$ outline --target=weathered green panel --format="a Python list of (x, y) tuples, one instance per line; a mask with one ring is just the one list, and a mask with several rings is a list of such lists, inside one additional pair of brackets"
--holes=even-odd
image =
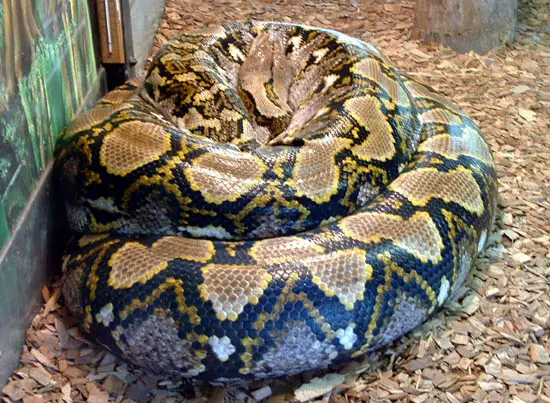
[(56, 238), (47, 236), (54, 225), (52, 196), (51, 187), (47, 182), (35, 196), (31, 203), (28, 216), (22, 223), (1, 259), (0, 274), (0, 387), (10, 374), (21, 352), (21, 346), (29, 321), (39, 302), (39, 290), (46, 280), (48, 273), (47, 266), (53, 267), (52, 261), (57, 251), (57, 247), (54, 243)]
[[(87, 0), (49, 0), (35, 1), (4, 0), (0, 5), (0, 92), (0, 194), (4, 202), (4, 211), (0, 211), (0, 223), (5, 222), (12, 231), (38, 179), (52, 158), (53, 149), (58, 134), (81, 104), (87, 91), (97, 79), (97, 66), (94, 53)], [(0, 226), (0, 249), (6, 238)]]
[(85, 107), (84, 102), (95, 102), (102, 88), (94, 53), (88, 5), (88, 0), (0, 0), (0, 389), (17, 363), (27, 327), (39, 301), (40, 291), (51, 269), (59, 266), (58, 258), (64, 231), (53, 227), (64, 220), (54, 218), (55, 207), (51, 191), (52, 157), (56, 139), (62, 129), (75, 113)]
[[(7, 221), (7, 215), (5, 211), (4, 201), (2, 197), (0, 197), (0, 244), (4, 244), (9, 238), (11, 234)], [(1, 291), (0, 290), (0, 295), (2, 295)]]

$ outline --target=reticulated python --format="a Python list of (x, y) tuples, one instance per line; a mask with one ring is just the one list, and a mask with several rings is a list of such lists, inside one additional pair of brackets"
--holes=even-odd
[(144, 81), (132, 81), (106, 95), (95, 109), (75, 119), (66, 129), (57, 147), (57, 170), (71, 228), (83, 234), (69, 244), (64, 262), (64, 295), (72, 310), (82, 315), (85, 329), (110, 350), (154, 371), (172, 372), (208, 380), (250, 379), (290, 374), (339, 362), (387, 345), (418, 325), (447, 300), (464, 280), (477, 252), (483, 248), (495, 212), (496, 182), (493, 159), (479, 128), (455, 106), (428, 87), (401, 75), (370, 45), (334, 31), (289, 24), (256, 22), (223, 25), (185, 34), (166, 44), (156, 55)]

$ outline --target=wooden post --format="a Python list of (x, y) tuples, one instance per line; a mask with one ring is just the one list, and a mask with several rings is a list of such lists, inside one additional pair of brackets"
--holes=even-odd
[(421, 40), (426, 43), (433, 42), (438, 42), (448, 46), (460, 52), (467, 52), (471, 50), (481, 53), (503, 44), (512, 42), (515, 38), (515, 33), (517, 21), (517, 0), (416, 0), (415, 9), (415, 25), (413, 29), (413, 38)]

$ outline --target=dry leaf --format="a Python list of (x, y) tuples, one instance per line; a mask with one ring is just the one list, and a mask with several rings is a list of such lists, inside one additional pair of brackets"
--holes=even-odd
[(38, 367), (32, 367), (29, 372), (29, 376), (34, 379), (39, 383), (44, 386), (49, 386), (52, 381), (52, 376), (45, 369)]
[(267, 398), (271, 396), (272, 395), (272, 391), (268, 384), (265, 386), (252, 392), (251, 393), (254, 398), (255, 399), (259, 401)]
[(71, 385), (69, 382), (65, 384), (61, 389), (63, 396), (63, 401), (66, 403), (72, 403), (71, 392)]
[(326, 394), (333, 390), (334, 387), (343, 383), (346, 377), (343, 375), (332, 373), (325, 376), (321, 378), (316, 378), (312, 379), (309, 383), (303, 385), (295, 391), (295, 398), (301, 402), (305, 402)]
[(531, 257), (528, 255), (522, 252), (518, 252), (512, 255), (512, 259), (516, 262), (520, 264), (523, 264), (531, 260)]
[(516, 87), (512, 90), (512, 92), (514, 95), (518, 95), (528, 91), (530, 90), (530, 87), (526, 85), (520, 85)]
[(524, 119), (530, 123), (536, 123), (536, 119), (537, 115), (534, 111), (519, 107), (521, 108), (518, 108), (519, 115)]
[(543, 364), (550, 364), (550, 354), (542, 345), (538, 344), (530, 344), (529, 351), (531, 359), (535, 362)]

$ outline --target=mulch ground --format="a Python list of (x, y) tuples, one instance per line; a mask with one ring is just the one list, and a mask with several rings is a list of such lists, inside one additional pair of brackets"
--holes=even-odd
[(404, 72), (431, 85), (451, 98), (476, 121), (487, 136), (496, 159), (500, 186), (499, 211), (496, 227), (461, 296), (430, 321), (392, 347), (336, 371), (304, 375), (262, 383), (227, 387), (223, 385), (194, 385), (181, 379), (155, 376), (130, 366), (87, 340), (81, 333), (63, 305), (58, 281), (43, 288), (44, 304), (29, 330), (20, 365), (2, 391), (4, 402), (90, 401), (95, 403), (111, 401), (197, 402), (266, 401), (270, 403), (315, 400), (333, 403), (360, 401), (389, 402), (550, 402), (550, 167), (547, 162), (550, 158), (550, 0), (520, 0), (520, 22), (517, 42), (485, 54), (459, 54), (438, 45), (425, 46), (410, 39), (414, 16), (414, 2), (410, 0), (379, 1), (373, 0), (276, 1), (218, 0), (199, 2), (195, 0), (168, 0), (165, 15), (157, 34), (155, 48), (182, 30), (219, 22), (250, 19), (291, 21), (336, 29), (370, 42), (379, 48)]

